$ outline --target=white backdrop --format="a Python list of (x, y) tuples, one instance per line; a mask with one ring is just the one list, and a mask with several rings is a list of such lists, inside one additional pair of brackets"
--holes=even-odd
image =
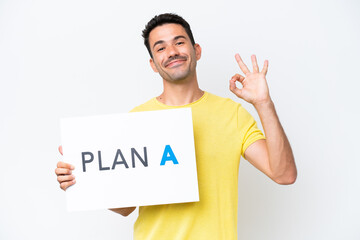
[(132, 1), (128, 2), (71, 0), (56, 1), (40, 0), (26, 1), (0, 0), (0, 189), (0, 239), (131, 239), (137, 211), (126, 218), (109, 211), (96, 211), (67, 213), (65, 203), (65, 194), (59, 187), (54, 172), (57, 161), (61, 159), (56, 147), (60, 144), (59, 118), (125, 112), (162, 92), (161, 78), (152, 71), (148, 63), (149, 57), (141, 39), (141, 31), (148, 20), (156, 14), (172, 11), (183, 16), (191, 24), (195, 39), (202, 46), (203, 54), (198, 64), (198, 77), (201, 88), (215, 94), (239, 101), (258, 119), (253, 107), (236, 98), (228, 89), (228, 81), (234, 73), (240, 72), (233, 55), (238, 51), (249, 65), (251, 56), (254, 52), (261, 63), (268, 58), (270, 63), (267, 79), (280, 119), (292, 145), (298, 168), (298, 181), (292, 186), (281, 186), (274, 183), (244, 160), (241, 162), (239, 178), (239, 202), (238, 225), (239, 239), (256, 240), (360, 239), (359, 220), (360, 185), (358, 143), (360, 115), (359, 104), (360, 3), (354, 0), (294, 1), (279, 0), (219, 1)]

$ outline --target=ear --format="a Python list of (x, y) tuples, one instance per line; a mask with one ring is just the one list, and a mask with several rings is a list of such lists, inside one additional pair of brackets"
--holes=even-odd
[(199, 44), (196, 43), (194, 46), (196, 55), (196, 59), (199, 60), (201, 57), (201, 52), (202, 50)]
[(150, 65), (154, 72), (158, 73), (157, 67), (156, 66), (152, 58), (150, 58), (149, 63), (150, 61)]

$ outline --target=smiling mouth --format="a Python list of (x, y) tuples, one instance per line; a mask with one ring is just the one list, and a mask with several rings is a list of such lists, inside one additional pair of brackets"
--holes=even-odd
[(173, 56), (166, 60), (168, 61), (164, 62), (164, 67), (175, 67), (182, 64), (183, 62), (187, 61), (188, 58), (186, 56), (176, 55), (178, 56)]
[(185, 60), (179, 59), (172, 61), (164, 66), (167, 67), (175, 67), (182, 64), (184, 61), (185, 63)]

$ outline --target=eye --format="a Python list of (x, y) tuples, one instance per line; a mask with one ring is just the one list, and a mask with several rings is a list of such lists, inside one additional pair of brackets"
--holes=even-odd
[(165, 49), (164, 47), (160, 47), (162, 48), (158, 48), (157, 52), (159, 52)]
[(185, 43), (183, 42), (177, 42), (176, 45), (183, 45)]

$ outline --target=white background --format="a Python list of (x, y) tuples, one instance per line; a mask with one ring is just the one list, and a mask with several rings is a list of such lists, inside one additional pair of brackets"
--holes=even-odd
[(248, 64), (252, 53), (257, 54), (259, 62), (269, 59), (268, 84), (280, 118), (292, 145), (298, 168), (298, 180), (293, 186), (281, 186), (274, 183), (244, 160), (241, 164), (239, 179), (239, 202), (238, 225), (239, 239), (255, 240), (360, 239), (359, 221), (360, 211), (360, 160), (358, 143), (360, 115), (359, 105), (360, 2), (353, 0), (312, 1), (265, 0), (233, 1), (129, 1), (64, 1), (47, 0), (20, 1), (0, 0), (0, 170), (0, 239), (131, 239), (136, 212), (126, 218), (109, 211), (95, 211), (72, 213), (66, 212), (65, 195), (60, 189), (54, 173), (56, 162), (61, 159), (56, 147), (60, 144), (59, 118), (63, 117), (92, 115), (125, 112), (162, 92), (161, 79), (150, 69), (148, 53), (142, 42), (141, 31), (148, 20), (156, 14), (172, 11), (183, 16), (191, 24), (195, 39), (202, 46), (203, 54), (198, 64), (198, 77), (201, 88), (215, 94), (239, 101), (258, 119), (253, 107), (236, 98), (228, 89), (228, 81), (232, 75), (240, 71), (234, 59), (234, 54), (238, 51)]

